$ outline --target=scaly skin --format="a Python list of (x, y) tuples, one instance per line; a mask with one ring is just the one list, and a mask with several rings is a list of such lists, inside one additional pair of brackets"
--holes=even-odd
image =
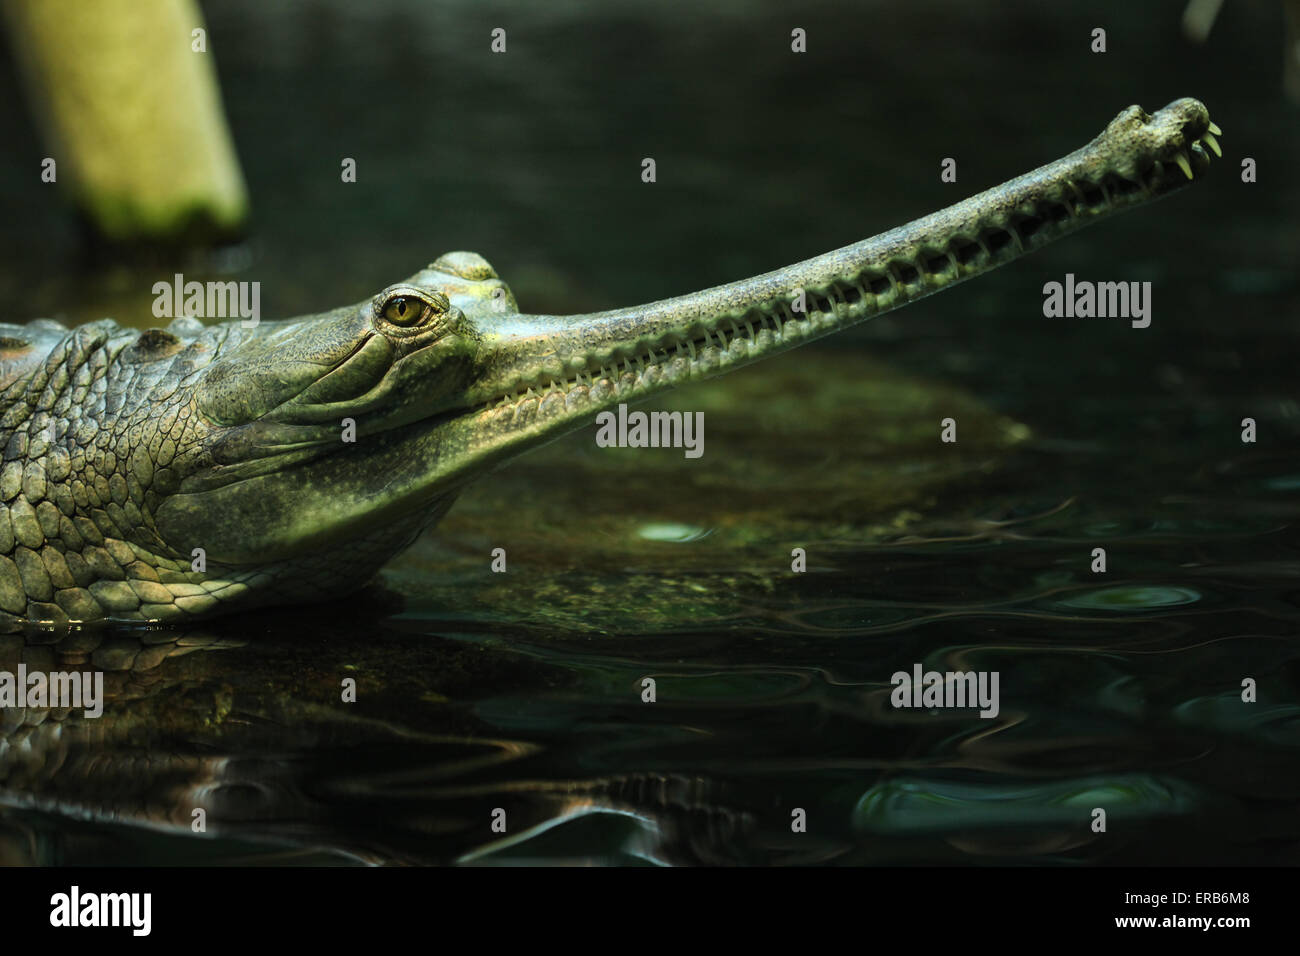
[[(189, 317), (141, 334), (104, 319), (70, 331), (51, 321), (0, 327), (0, 447), (0, 630), (36, 623), (114, 619), (176, 622), (255, 606), (333, 598), (356, 588), (444, 513), (465, 483), (515, 455), (590, 422), (599, 411), (747, 364), (891, 310), (1000, 266), (1102, 218), (1165, 196), (1208, 167), (1217, 131), (1201, 103), (1183, 98), (1150, 117), (1136, 106), (1123, 111), (1094, 142), (1060, 160), (890, 232), (765, 275), (648, 305), (582, 316), (523, 315), (489, 264), (474, 253), (452, 253), (366, 302), (321, 314), (243, 328), (238, 321), (207, 328)], [(344, 419), (355, 421), (356, 441), (341, 440)], [(194, 548), (205, 552), (206, 570), (192, 570)], [(808, 310), (790, 308), (802, 290)]]

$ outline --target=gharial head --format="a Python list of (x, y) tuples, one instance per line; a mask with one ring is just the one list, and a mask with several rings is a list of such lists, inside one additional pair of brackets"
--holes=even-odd
[[(0, 383), (7, 383), (0, 439), (41, 465), (40, 491), (57, 504), (95, 560), (66, 561), (78, 586), (52, 594), (49, 579), (28, 584), (24, 614), (0, 558), (0, 609), (30, 617), (57, 605), (75, 620), (94, 615), (164, 619), (333, 595), (355, 587), (444, 512), (467, 481), (527, 449), (592, 422), (597, 412), (782, 352), (988, 271), (1109, 215), (1161, 197), (1189, 182), (1220, 150), (1204, 106), (1181, 99), (1152, 116), (1131, 106), (1090, 144), (1060, 160), (890, 232), (783, 269), (678, 298), (585, 316), (524, 315), (492, 267), (477, 254), (455, 251), (360, 303), (321, 314), (243, 327), (238, 321), (207, 327), (193, 319), (178, 319), (169, 329), (138, 333), (99, 323), (56, 334), (44, 361), (11, 360), (0, 350)], [(62, 523), (31, 500), (14, 528), (30, 536)], [(5, 466), (0, 486), (28, 489), (26, 471)]]
[(190, 398), (201, 438), (187, 474), (151, 514), (159, 542), (182, 554), (200, 546), (211, 563), (235, 567), (319, 559), (321, 554), (375, 538), (379, 563), (433, 512), (439, 513), (472, 474), (464, 428), (456, 426), (467, 410), (466, 397), (493, 364), (500, 327), (518, 314), (514, 296), (487, 261), (472, 252), (452, 252), (362, 302), (322, 314), (257, 325), (254, 329), (230, 328), (213, 357), (195, 377)]

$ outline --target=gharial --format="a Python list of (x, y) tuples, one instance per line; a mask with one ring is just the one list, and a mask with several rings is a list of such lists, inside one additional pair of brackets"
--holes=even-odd
[[(209, 327), (190, 317), (142, 333), (103, 319), (70, 329), (49, 320), (0, 327), (0, 630), (16, 630), (27, 622), (180, 621), (262, 605), (320, 600), (354, 590), (445, 513), (465, 483), (506, 459), (585, 424), (599, 411), (751, 362), (880, 314), (1002, 265), (1108, 215), (1152, 201), (1185, 186), (1221, 153), (1206, 108), (1197, 100), (1181, 98), (1153, 115), (1130, 106), (1087, 146), (997, 187), (876, 237), (764, 275), (648, 305), (567, 317), (520, 314), (509, 289), (479, 255), (456, 251), (361, 303), (319, 314), (243, 327), (239, 320)], [(355, 422), (355, 441), (341, 441), (343, 419)]]

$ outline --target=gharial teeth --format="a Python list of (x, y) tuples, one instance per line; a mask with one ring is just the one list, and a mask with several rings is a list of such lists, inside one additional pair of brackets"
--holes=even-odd
[(1222, 153), (1220, 147), (1212, 133), (1208, 132), (1201, 139), (1211, 148), (1217, 157), (1222, 157)]
[(1174, 158), (1179, 167), (1189, 179), (1193, 179), (1193, 172), (1188, 158), (1185, 153), (1179, 152)]
[(1214, 135), (1222, 135), (1222, 131), (1214, 122), (1208, 122), (1208, 128), (1209, 132)]

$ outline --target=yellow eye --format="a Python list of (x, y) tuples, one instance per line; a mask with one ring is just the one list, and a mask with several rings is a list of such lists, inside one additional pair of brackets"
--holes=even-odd
[(399, 295), (388, 299), (383, 308), (383, 315), (386, 320), (396, 325), (403, 326), (410, 326), (416, 324), (424, 315), (428, 307), (426, 303), (415, 296)]
[(398, 334), (398, 329), (416, 332), (439, 325), (451, 309), (450, 300), (442, 292), (404, 285), (390, 288), (374, 298), (375, 319), (393, 327), (388, 329), (389, 334)]

